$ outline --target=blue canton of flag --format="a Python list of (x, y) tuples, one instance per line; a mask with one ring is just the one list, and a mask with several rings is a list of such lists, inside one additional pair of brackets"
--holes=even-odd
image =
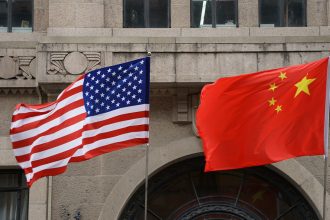
[(134, 105), (149, 104), (149, 57), (144, 58), (96, 70), (89, 72), (85, 77), (83, 88), (84, 105), (85, 105), (87, 116), (93, 116), (115, 110), (120, 108), (134, 106)]

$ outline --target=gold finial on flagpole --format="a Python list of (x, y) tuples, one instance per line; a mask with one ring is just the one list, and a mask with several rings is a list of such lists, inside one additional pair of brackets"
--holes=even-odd
[(150, 57), (151, 57), (151, 53), (152, 55), (151, 51), (147, 51), (147, 56)]

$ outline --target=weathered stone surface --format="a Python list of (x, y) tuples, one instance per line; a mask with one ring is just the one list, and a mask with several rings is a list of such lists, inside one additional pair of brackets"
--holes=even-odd
[(113, 36), (118, 37), (176, 37), (180, 36), (180, 34), (181, 30), (178, 28), (114, 28), (113, 31)]
[(104, 27), (104, 9), (103, 0), (102, 2), (94, 3), (78, 3), (75, 7), (76, 11), (75, 12), (76, 15), (75, 20), (75, 27), (80, 27), (97, 28)]
[(245, 27), (236, 28), (234, 27), (221, 27), (217, 28), (182, 28), (182, 32), (181, 36), (184, 37), (206, 37), (204, 36), (213, 37), (238, 37), (249, 36), (249, 28)]
[(77, 219), (79, 215), (81, 219), (85, 219), (90, 220), (98, 219), (99, 214), (102, 208), (103, 204), (99, 203), (72, 203), (70, 204), (61, 204), (57, 207), (53, 207), (51, 219), (54, 220), (66, 220)]
[(47, 205), (45, 204), (29, 204), (29, 208), (28, 217), (29, 215), (28, 219), (35, 219), (46, 220), (47, 218)]
[(88, 27), (90, 28), (95, 27), (104, 27), (104, 7), (103, 2), (86, 2), (72, 1), (68, 2), (56, 1), (50, 1), (49, 4), (50, 11), (49, 12), (49, 27)]
[(87, 67), (88, 63), (86, 56), (79, 52), (72, 52), (67, 55), (64, 60), (64, 66), (67, 71), (72, 74), (80, 74), (84, 72)]
[(40, 179), (34, 183), (30, 189), (29, 194), (29, 202), (32, 204), (47, 204), (47, 178), (42, 178)]
[(72, 4), (66, 3), (57, 3), (50, 1), (49, 8), (49, 27), (75, 27), (75, 9), (76, 5), (71, 3)]
[(273, 28), (265, 27), (251, 27), (250, 30), (250, 36), (318, 36), (319, 34), (319, 27), (277, 27)]
[(255, 27), (259, 26), (258, 16), (250, 16), (253, 15), (258, 15), (259, 13), (258, 8), (259, 10), (258, 5), (259, 5), (258, 0), (242, 0), (238, 1), (238, 21), (239, 27)]
[(185, 82), (189, 81), (200, 82), (208, 82), (213, 81), (218, 78), (222, 76), (229, 75), (236, 75), (234, 74), (253, 72), (257, 71), (257, 55), (254, 53), (245, 54), (241, 53), (223, 53), (191, 54), (182, 53), (177, 55), (176, 70), (176, 78), (177, 82)]
[(7, 79), (8, 79), (12, 78), (16, 76), (18, 71), (18, 64), (15, 62), (18, 60), (15, 60), (12, 58), (8, 56), (6, 56), (0, 59), (0, 78)]
[(56, 203), (54, 203), (54, 206), (61, 204), (88, 203), (103, 203), (106, 197), (114, 185), (118, 180), (120, 176), (54, 176), (53, 179), (53, 198)]
[(64, 28), (52, 27), (47, 29), (47, 36), (58, 36), (56, 37), (65, 36), (70, 36), (85, 37), (89, 36), (104, 37), (111, 37), (112, 35), (112, 29), (110, 28)]
[(122, 175), (127, 171), (129, 167), (145, 155), (145, 151), (142, 146), (138, 148), (135, 147), (133, 148), (124, 149), (107, 154), (101, 156), (101, 174), (104, 175)]
[(101, 173), (101, 157), (96, 157), (81, 163), (70, 163), (66, 172), (62, 174), (65, 176), (93, 176), (100, 175)]
[(109, 1), (104, 1), (104, 7), (105, 15), (104, 13), (105, 19), (104, 17), (105, 23), (105, 27), (110, 28), (122, 28), (123, 26), (123, 5), (121, 0), (107, 0)]
[(172, 28), (181, 27), (186, 27), (186, 28), (190, 27), (190, 0), (172, 0), (171, 3), (171, 26)]
[(257, 55), (258, 64), (257, 62), (258, 70), (259, 71), (277, 68), (284, 66), (284, 54), (280, 53), (261, 53)]
[(327, 9), (326, 11), (327, 5), (327, 1), (325, 0), (310, 0), (305, 2), (307, 2), (307, 7), (306, 11), (307, 15), (307, 26), (323, 26), (327, 25), (327, 14), (326, 16)]
[(13, 151), (12, 149), (8, 150), (1, 150), (0, 157), (0, 166), (4, 166), (2, 167), (9, 166), (16, 166), (18, 165), (14, 156)]

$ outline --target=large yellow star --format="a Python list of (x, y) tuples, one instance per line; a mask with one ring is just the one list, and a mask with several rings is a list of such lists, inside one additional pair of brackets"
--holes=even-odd
[(301, 81), (295, 84), (295, 85), (297, 88), (296, 92), (294, 97), (296, 97), (302, 92), (307, 93), (305, 94), (310, 95), (309, 89), (308, 87), (315, 79), (316, 81), (316, 78), (310, 79), (306, 78), (308, 77), (306, 75)]

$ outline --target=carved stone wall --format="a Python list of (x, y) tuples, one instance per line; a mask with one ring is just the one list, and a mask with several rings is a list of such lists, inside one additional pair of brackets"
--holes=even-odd
[(96, 69), (101, 67), (101, 52), (80, 52), (74, 51), (72, 52), (53, 52), (49, 53), (48, 62), (47, 73), (51, 75), (61, 74), (64, 75), (75, 75), (83, 73), (91, 70)]
[(35, 56), (2, 56), (4, 57), (0, 57), (0, 79), (8, 80), (9, 79), (35, 79), (36, 73), (36, 61)]

